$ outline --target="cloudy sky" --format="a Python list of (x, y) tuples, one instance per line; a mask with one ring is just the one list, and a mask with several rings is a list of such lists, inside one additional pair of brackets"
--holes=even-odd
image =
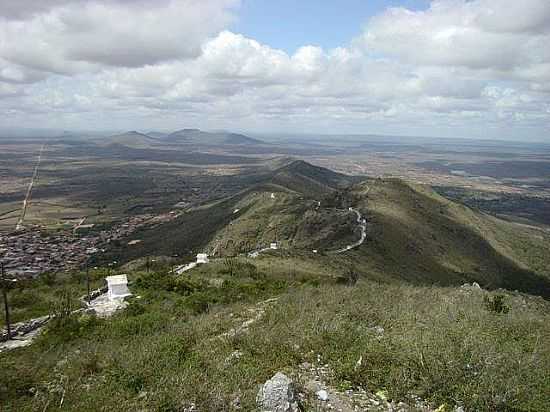
[(170, 129), (190, 127), (258, 132), (369, 133), (436, 136), (530, 139), (550, 141), (550, 1), (546, 0), (339, 0), (40, 0), (0, 0), (0, 127), (36, 127), (85, 130)]

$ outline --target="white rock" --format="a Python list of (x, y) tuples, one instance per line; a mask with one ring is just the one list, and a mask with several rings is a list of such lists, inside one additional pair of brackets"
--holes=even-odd
[(322, 401), (328, 401), (329, 397), (328, 392), (324, 390), (320, 390), (316, 392), (317, 398)]
[(258, 407), (261, 412), (296, 412), (300, 411), (297, 399), (294, 384), (291, 379), (282, 373), (280, 371), (264, 384), (258, 393), (256, 400)]
[(361, 355), (356, 363), (354, 370), (358, 370), (362, 365), (363, 360), (363, 356)]

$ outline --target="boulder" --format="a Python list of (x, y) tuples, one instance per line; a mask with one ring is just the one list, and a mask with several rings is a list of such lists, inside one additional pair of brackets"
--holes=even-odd
[(328, 401), (329, 397), (328, 392), (325, 390), (320, 390), (316, 392), (317, 398), (322, 401)]
[(258, 408), (261, 412), (296, 412), (300, 411), (296, 393), (295, 386), (291, 379), (281, 372), (277, 372), (270, 380), (266, 381), (258, 393), (256, 400)]

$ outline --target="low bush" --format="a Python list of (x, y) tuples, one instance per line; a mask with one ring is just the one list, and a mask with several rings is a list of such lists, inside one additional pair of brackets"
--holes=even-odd
[(484, 296), (484, 304), (486, 309), (491, 312), (501, 314), (505, 314), (509, 312), (510, 308), (505, 303), (505, 295), (496, 295), (492, 297)]

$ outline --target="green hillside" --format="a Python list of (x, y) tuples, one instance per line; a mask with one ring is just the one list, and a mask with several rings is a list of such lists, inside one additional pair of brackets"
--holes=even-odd
[[(7, 379), (0, 379), (0, 405), (7, 411), (61, 410), (94, 411), (99, 404), (105, 410), (136, 411), (255, 411), (258, 387), (280, 370), (296, 381), (304, 411), (324, 410), (311, 386), (321, 381), (333, 401), (338, 398), (343, 411), (431, 410), (440, 412), (475, 411), (540, 412), (550, 408), (547, 392), (550, 369), (550, 306), (549, 299), (549, 233), (496, 219), (440, 197), (427, 187), (410, 185), (399, 180), (368, 179), (353, 185), (353, 179), (305, 163), (288, 161), (258, 172), (253, 186), (230, 197), (192, 208), (168, 223), (142, 229), (131, 235), (141, 243), (113, 242), (103, 259), (133, 262), (115, 269), (99, 261), (90, 274), (95, 287), (106, 274), (128, 273), (132, 294), (128, 307), (106, 320), (89, 314), (70, 314), (86, 289), (85, 273), (35, 279), (9, 292), (15, 320), (54, 312), (58, 314), (31, 346), (0, 354), (0, 367)], [(358, 237), (356, 214), (347, 208), (358, 210), (368, 221), (366, 242), (351, 250), (336, 255), (333, 249), (354, 243)], [(194, 253), (205, 251), (213, 255), (211, 261), (177, 276), (172, 270), (174, 265), (194, 259)], [(244, 252), (267, 246), (276, 240), (281, 248), (250, 258)], [(461, 286), (476, 281), (484, 288)], [(152, 260), (146, 256), (172, 256)]]
[(262, 189), (270, 189), (273, 191), (255, 191), (250, 193), (235, 205), (233, 218), (230, 224), (219, 230), (207, 249), (211, 253), (222, 256), (240, 254), (267, 247), (274, 241), (283, 249), (288, 250), (336, 249), (354, 241), (354, 216), (345, 210), (319, 207), (317, 202), (305, 199), (300, 195), (293, 192), (285, 191), (276, 186), (263, 186)]
[(197, 252), (207, 252), (216, 256), (232, 256), (267, 247), (272, 242), (276, 242), (286, 254), (320, 251), (316, 258), (324, 264), (334, 259), (330, 252), (354, 243), (360, 236), (355, 214), (348, 211), (348, 207), (354, 207), (368, 219), (368, 238), (362, 245), (340, 256), (346, 266), (366, 277), (379, 280), (406, 281), (417, 284), (460, 285), (469, 282), (476, 282), (489, 289), (505, 288), (550, 297), (550, 235), (546, 232), (503, 221), (452, 202), (438, 195), (427, 187), (409, 185), (399, 180), (367, 180), (353, 186), (351, 178), (298, 161), (287, 164), (266, 174), (261, 182), (232, 197), (187, 211), (170, 223), (140, 230), (131, 237), (143, 241), (136, 246), (114, 245), (108, 258), (127, 261), (146, 255), (177, 255), (190, 257)]
[(338, 189), (348, 187), (352, 182), (357, 181), (357, 179), (338, 173), (332, 171), (328, 169), (312, 165), (304, 161), (294, 161), (275, 170), (271, 180), (273, 182), (308, 197), (319, 199)]
[(356, 187), (356, 194), (362, 199), (360, 204), (370, 220), (369, 239), (356, 255), (359, 260), (367, 260), (369, 266), (379, 273), (417, 283), (430, 283), (449, 285), (477, 281), (484, 287), (514, 289), (550, 297), (549, 269), (550, 239), (549, 233), (502, 221), (447, 200), (426, 187), (409, 185), (399, 180), (374, 180)]
[[(310, 385), (313, 378), (323, 382), (333, 400), (336, 395), (346, 402), (346, 412), (356, 410), (424, 410), (453, 412), (458, 405), (467, 411), (544, 411), (550, 408), (547, 392), (550, 367), (550, 306), (544, 299), (513, 293), (499, 293), (467, 288), (419, 287), (400, 282), (391, 284), (361, 279), (354, 287), (337, 284), (329, 276), (335, 265), (316, 267), (314, 260), (267, 256), (257, 259), (237, 259), (234, 274), (229, 273), (223, 259), (179, 276), (169, 274), (167, 268), (155, 267), (150, 272), (131, 271), (133, 297), (128, 307), (108, 320), (88, 315), (63, 315), (50, 323), (46, 331), (29, 347), (0, 354), (0, 366), (6, 379), (0, 379), (0, 403), (5, 411), (94, 411), (98, 409), (124, 411), (214, 411), (255, 410), (258, 387), (280, 370), (296, 381), (305, 412), (322, 410)], [(496, 301), (504, 302), (502, 312), (489, 303)], [(61, 280), (53, 286), (64, 291)], [(419, 408), (419, 402), (430, 409)]]
[(292, 161), (272, 170), (262, 171), (257, 179), (259, 183), (231, 197), (189, 210), (171, 222), (151, 228), (144, 228), (132, 234), (131, 239), (142, 241), (131, 247), (121, 243), (113, 244), (103, 259), (107, 261), (113, 259), (128, 261), (146, 255), (170, 255), (177, 254), (189, 257), (201, 251), (215, 252), (224, 256), (242, 253), (269, 246), (270, 242), (277, 242), (287, 249), (332, 249), (342, 247), (357, 238), (353, 214), (329, 204), (325, 206), (327, 198), (333, 199), (340, 187), (349, 187), (352, 178), (299, 161)]

